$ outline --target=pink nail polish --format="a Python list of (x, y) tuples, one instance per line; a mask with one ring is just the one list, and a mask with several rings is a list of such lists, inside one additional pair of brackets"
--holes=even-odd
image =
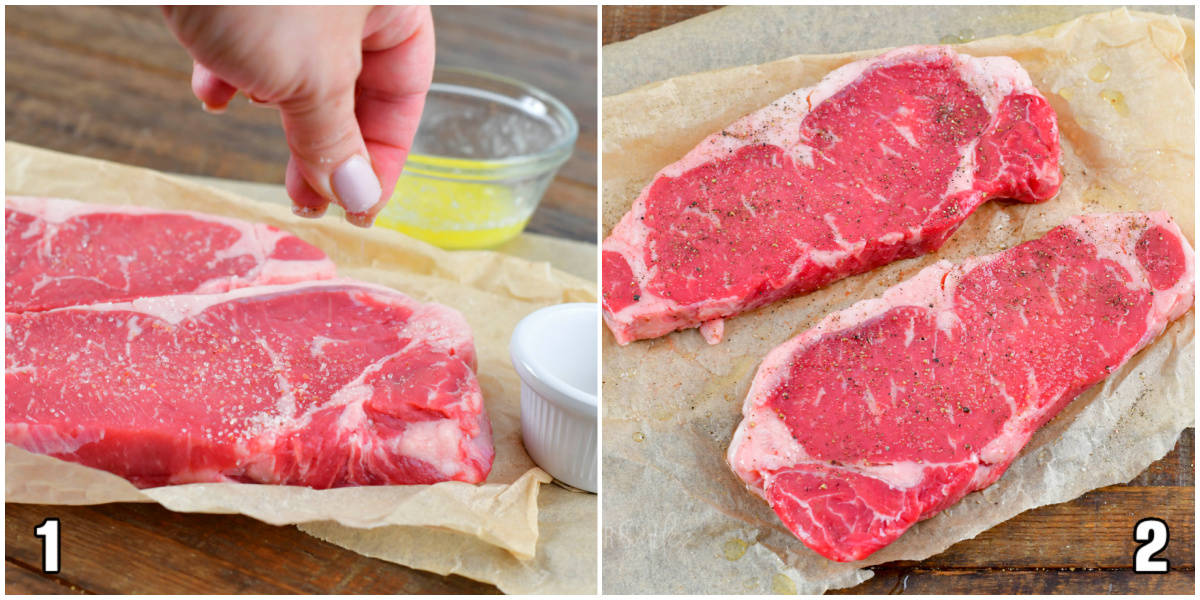
[(366, 213), (380, 201), (382, 193), (382, 189), (378, 178), (368, 162), (363, 157), (356, 155), (346, 161), (336, 169), (331, 177), (331, 188), (347, 213)]

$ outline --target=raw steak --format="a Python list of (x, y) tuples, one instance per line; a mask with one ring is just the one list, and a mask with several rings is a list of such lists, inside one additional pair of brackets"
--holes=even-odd
[(69, 200), (8, 196), (6, 204), (5, 310), (16, 312), (179, 293), (213, 293), (260, 284), (285, 283), (334, 277), (335, 267), (320, 249), (274, 227), (197, 213), (119, 206), (92, 205)]
[(836, 69), (814, 87), (799, 89), (710, 136), (683, 158), (659, 172), (602, 245), (604, 317), (619, 344), (700, 325), (710, 344), (720, 340), (722, 318), (817, 288), (844, 277), (937, 249), (974, 209), (991, 197), (1039, 203), (1053, 197), (1060, 183), (1058, 134), (1055, 113), (1017, 62), (1007, 57), (972, 58), (943, 47), (907, 47)]
[(941, 260), (881, 295), (826, 317), (813, 328), (771, 351), (757, 371), (727, 456), (731, 465), (752, 491), (766, 499), (787, 527), (813, 550), (835, 561), (858, 561), (896, 539), (913, 524), (935, 514), (999, 478), (1033, 433), (1079, 394), (1122, 365), (1191, 307), (1194, 290), (1194, 257), (1185, 237), (1165, 213), (1101, 214), (1074, 218), (1041, 238), (992, 255), (970, 259), (957, 266)]
[(491, 431), (474, 371), (475, 355), (468, 325), (458, 311), (436, 304), (422, 304), (387, 288), (338, 280), (242, 289), (221, 294), (168, 296), (6, 315), (6, 441), (26, 449), (113, 472), (142, 487), (195, 482), (237, 481), (327, 488), (352, 485), (423, 484), (449, 480), (482, 482), (492, 465)]

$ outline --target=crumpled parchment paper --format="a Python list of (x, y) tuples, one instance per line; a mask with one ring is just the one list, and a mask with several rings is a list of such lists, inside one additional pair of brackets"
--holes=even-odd
[(6, 193), (63, 197), (98, 203), (138, 205), (207, 212), (277, 225), (322, 248), (337, 263), (340, 275), (393, 287), (422, 301), (435, 301), (460, 309), (473, 329), (478, 359), (478, 374), (494, 433), (496, 456), (491, 476), (481, 486), (454, 482), (415, 486), (385, 486), (315, 490), (299, 487), (226, 483), (182, 485), (140, 490), (114, 474), (27, 452), (6, 443), (6, 502), (57, 504), (93, 504), (123, 501), (155, 501), (174, 511), (243, 514), (274, 524), (304, 523), (305, 530), (350, 549), (425, 570), (458, 574), (491, 583), (510, 593), (590, 593), (596, 589), (596, 496), (545, 485), (551, 478), (534, 465), (523, 449), (520, 431), (519, 380), (509, 361), (508, 340), (517, 322), (529, 312), (550, 304), (595, 300), (595, 283), (555, 270), (547, 263), (534, 263), (494, 252), (446, 252), (383, 228), (363, 230), (334, 219), (306, 220), (294, 217), (286, 207), (254, 201), (144, 169), (6, 143)]
[[(643, 85), (682, 75), (774, 61), (796, 55), (831, 54), (920, 43), (959, 43), (996, 36), (1029, 32), (1109, 9), (1103, 6), (1039, 4), (1013, 5), (975, 3), (963, 5), (938, 5), (935, 9), (921, 5), (882, 4), (850, 6), (806, 5), (730, 6), (637, 36), (634, 40), (604, 45), (603, 96), (613, 96)], [(1187, 5), (1138, 5), (1137, 10), (1175, 15), (1194, 20), (1195, 7)]]
[[(818, 556), (790, 534), (765, 502), (748, 491), (723, 460), (756, 366), (767, 352), (829, 313), (879, 293), (937, 260), (992, 253), (1040, 236), (1075, 213), (1167, 209), (1194, 245), (1194, 90), (1189, 78), (1194, 26), (1189, 20), (1121, 10), (1087, 17), (1025, 35), (996, 37), (961, 45), (960, 51), (975, 55), (1008, 55), (1018, 60), (1057, 111), (1063, 144), (1064, 183), (1058, 196), (1040, 206), (987, 202), (935, 254), (891, 264), (818, 291), (726, 320), (724, 341), (709, 347), (695, 329), (619, 348), (609, 333), (604, 335), (604, 486), (603, 577), (605, 593), (816, 593), (857, 584), (872, 576), (864, 567), (888, 561), (924, 559), (1031, 508), (1070, 500), (1092, 489), (1129, 480), (1172, 449), (1181, 431), (1194, 423), (1194, 310), (1175, 323), (1155, 342), (1100, 384), (1085, 392), (1037, 434), (999, 482), (912, 528), (903, 537), (862, 562), (842, 564)], [(603, 99), (604, 223), (606, 235), (657, 170), (675, 160), (714, 130), (794, 89), (812, 84), (839, 65), (879, 53), (875, 50), (832, 56), (798, 56), (769, 63), (678, 77)]]

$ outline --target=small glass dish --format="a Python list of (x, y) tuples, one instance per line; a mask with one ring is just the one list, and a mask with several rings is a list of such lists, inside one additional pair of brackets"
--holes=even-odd
[(436, 70), (413, 147), (392, 196), (376, 223), (447, 249), (485, 248), (495, 246), (514, 238), (523, 230), (556, 172), (571, 155), (580, 128), (574, 116), (563, 103), (543, 91), (519, 81), (474, 70), (441, 67)]

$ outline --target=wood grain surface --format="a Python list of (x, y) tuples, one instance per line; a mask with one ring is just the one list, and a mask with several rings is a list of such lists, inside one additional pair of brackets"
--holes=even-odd
[[(960, 542), (938, 555), (920, 562), (902, 561), (874, 567), (875, 577), (856, 587), (833, 592), (840, 594), (1059, 594), (1193, 594), (1195, 590), (1195, 429), (1185, 429), (1174, 450), (1127, 484), (1094, 490), (1072, 501), (1028, 511), (972, 539)], [(602, 42), (606, 44), (624, 40), (708, 12), (717, 7), (695, 6), (604, 6), (602, 16)], [(1133, 526), (1144, 517), (1164, 518), (1170, 529), (1170, 544), (1159, 556), (1169, 560), (1172, 568), (1168, 574), (1134, 574), (1131, 568), (1133, 552), (1138, 545), (1133, 539)]]
[[(6, 12), (6, 139), (56, 150), (173, 172), (281, 184), (288, 152), (275, 111), (250, 105), (239, 95), (224, 115), (205, 114), (190, 90), (191, 60), (168, 32), (156, 7), (90, 7), (9, 7)], [(81, 507), (6, 504), (6, 592), (11, 593), (496, 593), (497, 588), (459, 577), (444, 577), (368, 558), (313, 538), (292, 527), (277, 527), (239, 516), (174, 513), (153, 504), (117, 504)], [(555, 179), (529, 225), (531, 231), (595, 243), (597, 233), (596, 212), (596, 9), (592, 7), (476, 7), (435, 7), (438, 64), (480, 69), (526, 81), (558, 97), (571, 108), (582, 127), (574, 154)], [(40, 573), (41, 546), (32, 529), (51, 515), (62, 520), (62, 572), (54, 576)]]
[[(6, 593), (33, 593), (164, 594), (177, 593), (334, 593), (341, 594), (454, 593), (473, 594), (497, 592), (494, 587), (460, 577), (445, 577), (362, 556), (309, 536), (294, 527), (277, 527), (243, 516), (174, 513), (159, 505), (130, 503), (88, 506), (6, 505)], [(49, 516), (60, 519), (61, 541), (61, 573), (54, 575), (41, 574), (42, 544), (32, 531)]]
[[(6, 16), (6, 140), (166, 171), (259, 182), (282, 183), (288, 154), (276, 110), (252, 106), (239, 94), (223, 115), (205, 114), (190, 89), (191, 60), (167, 30), (157, 7), (11, 7)], [(596, 241), (596, 162), (597, 122), (596, 9), (592, 7), (434, 7), (437, 65), (474, 68), (530, 82), (565, 102), (581, 124), (574, 154), (559, 172), (529, 226), (530, 231), (590, 242)]]
[(720, 6), (689, 5), (685, 6), (603, 6), (602, 11), (602, 44), (624, 41), (650, 31), (718, 9)]

